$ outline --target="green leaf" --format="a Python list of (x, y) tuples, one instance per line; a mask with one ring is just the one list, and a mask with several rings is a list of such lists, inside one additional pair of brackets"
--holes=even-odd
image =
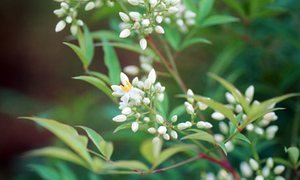
[(92, 37), (90, 32), (87, 26), (84, 26), (84, 31), (85, 47), (85, 54), (87, 58), (87, 62), (88, 66), (90, 65), (94, 56), (94, 46)]
[(180, 48), (181, 50), (186, 48), (192, 45), (200, 43), (212, 44), (211, 41), (208, 40), (204, 38), (197, 38), (193, 37), (193, 38), (188, 39), (183, 42), (180, 46)]
[(161, 113), (162, 116), (166, 118), (169, 110), (169, 99), (166, 93), (165, 92), (164, 97), (165, 97), (163, 101), (158, 104), (158, 108), (160, 113)]
[(133, 160), (120, 160), (122, 161), (117, 161), (113, 162), (113, 166), (118, 168), (122, 168), (134, 170), (141, 170), (148, 171), (149, 169), (145, 164), (139, 161)]
[(294, 166), (296, 166), (299, 158), (299, 149), (296, 147), (289, 147), (286, 151), (288, 154), (290, 160)]
[(130, 43), (132, 42), (128, 39), (120, 38), (118, 34), (115, 32), (102, 30), (100, 31), (92, 32), (92, 36), (94, 39), (98, 39), (100, 40), (104, 38), (108, 40), (109, 41), (114, 41), (126, 43)]
[(241, 15), (240, 16), (245, 18), (247, 16), (245, 10), (242, 5), (242, 3), (238, 0), (224, 0), (225, 3), (234, 10), (239, 14), (237, 15)]
[(240, 133), (239, 133), (235, 135), (234, 139), (238, 139), (243, 141), (249, 144), (251, 144), (250, 140), (244, 135)]
[(44, 148), (33, 150), (25, 154), (25, 156), (43, 156), (56, 158), (74, 163), (75, 164), (88, 168), (88, 164), (82, 159), (71, 151), (63, 148), (53, 147), (46, 147)]
[(111, 84), (110, 80), (108, 76), (102, 73), (93, 71), (89, 71), (88, 74), (92, 76), (94, 76), (103, 81), (109, 85), (111, 85)]
[(74, 77), (74, 79), (81, 80), (82, 80), (91, 84), (96, 87), (104, 93), (115, 102), (116, 102), (116, 98), (112, 95), (112, 90), (101, 80), (97, 78), (90, 76), (76, 76), (78, 77)]
[(124, 129), (128, 129), (131, 128), (131, 124), (133, 123), (125, 123), (120, 125), (112, 132), (115, 133), (119, 131)]
[(212, 16), (211, 16), (206, 19), (200, 24), (202, 28), (203, 27), (206, 27), (215, 25), (224, 24), (234, 22), (240, 21), (239, 20), (238, 18), (227, 15), (214, 15)]
[(291, 163), (285, 159), (281, 158), (271, 158), (273, 159), (275, 163), (284, 165), (288, 167), (292, 167)]
[(187, 6), (187, 9), (191, 10), (195, 12), (196, 12), (197, 8), (194, 2), (194, 0), (183, 0), (183, 4), (184, 4), (186, 8)]
[(181, 36), (179, 32), (176, 28), (169, 26), (165, 26), (167, 27), (164, 27), (166, 34), (165, 32), (165, 37), (166, 39), (173, 49), (178, 50), (180, 46), (181, 38)]
[(153, 145), (152, 140), (148, 140), (144, 141), (140, 147), (140, 151), (144, 158), (148, 161), (153, 164), (155, 160), (155, 158), (153, 152)]
[(200, 6), (198, 14), (198, 22), (203, 21), (206, 16), (211, 12), (214, 2), (214, 0), (201, 0), (200, 2)]
[(169, 117), (170, 119), (175, 115), (179, 116), (185, 113), (186, 112), (185, 107), (184, 105), (180, 105), (178, 106), (171, 111)]
[(74, 51), (81, 61), (85, 69), (87, 69), (89, 65), (89, 61), (85, 54), (84, 50), (79, 47), (75, 45), (70, 43), (64, 42), (63, 44), (67, 45), (69, 47)]
[(77, 180), (75, 173), (65, 164), (63, 163), (59, 163), (57, 166), (61, 176), (61, 178), (59, 179), (64, 180)]
[(183, 145), (175, 145), (162, 151), (160, 154), (155, 160), (153, 167), (154, 168), (158, 166), (162, 163), (168, 159), (172, 156), (178, 153), (183, 152), (190, 150), (191, 150), (196, 147), (189, 145), (181, 144)]
[(237, 101), (239, 103), (240, 103), (243, 108), (243, 109), (246, 113), (247, 115), (249, 112), (249, 105), (246, 99), (238, 89), (233, 85), (227, 81), (220, 77), (214, 74), (210, 73), (209, 72), (209, 76), (216, 80), (226, 89), (232, 94)]
[(111, 142), (101, 141), (100, 144), (100, 148), (101, 148), (103, 152), (102, 152), (103, 154), (106, 158), (107, 159), (109, 160), (111, 157), (113, 153), (114, 147), (113, 149), (113, 144)]
[(51, 132), (55, 135), (72, 149), (83, 159), (91, 166), (92, 160), (87, 150), (87, 144), (88, 140), (87, 137), (79, 135), (77, 131), (72, 127), (68, 125), (62, 123), (56, 122), (58, 121), (48, 119), (33, 117), (21, 117), (24, 119), (31, 120), (37, 123)]
[(197, 130), (197, 133), (191, 134), (188, 135), (183, 137), (182, 139), (181, 137), (181, 140), (188, 139), (193, 139), (205, 141), (211, 143), (215, 145), (216, 143), (216, 142), (213, 136), (210, 134), (206, 132), (201, 130)]
[(238, 123), (232, 110), (224, 105), (215, 101), (211, 100), (213, 99), (208, 99), (208, 98), (197, 95), (195, 95), (194, 98), (196, 100), (202, 102), (214, 110), (221, 113), (227, 118), (236, 126), (238, 126)]
[(45, 180), (60, 180), (61, 178), (58, 172), (58, 171), (53, 168), (47, 166), (41, 165), (29, 165), (30, 168), (38, 174), (39, 174), (40, 177)]
[(227, 157), (227, 150), (224, 143), (222, 142), (221, 142), (217, 144), (222, 150)]
[(119, 62), (119, 60), (115, 51), (113, 47), (109, 44), (107, 40), (103, 38), (102, 41), (103, 43), (104, 59), (105, 64), (108, 69), (109, 79), (110, 77), (110, 82), (113, 84), (119, 84), (120, 82), (120, 77), (121, 68)]
[[(78, 127), (83, 129), (87, 134), (90, 139), (91, 139), (93, 143), (99, 151), (99, 152), (105, 156), (106, 152), (107, 154), (105, 147), (107, 145), (102, 145), (101, 147), (101, 143), (104, 141), (105, 143), (105, 141), (102, 137), (101, 135), (100, 135), (95, 131), (94, 130), (87, 127), (82, 126), (78, 126)], [(108, 160), (107, 158), (106, 160)]]

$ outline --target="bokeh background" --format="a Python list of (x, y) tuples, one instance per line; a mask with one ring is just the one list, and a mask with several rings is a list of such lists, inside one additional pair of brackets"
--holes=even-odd
[[(83, 125), (94, 128), (110, 139), (116, 142), (118, 147), (116, 157), (133, 159), (138, 153), (138, 143), (143, 139), (143, 135), (134, 135), (125, 132), (112, 136), (111, 131), (117, 126), (110, 120), (117, 112), (116, 108), (103, 94), (87, 84), (72, 79), (73, 76), (81, 75), (83, 72), (79, 61), (72, 51), (62, 44), (69, 32), (55, 33), (54, 28), (58, 20), (52, 12), (59, 5), (51, 0), (44, 1), (38, 0), (1, 0), (0, 7), (1, 26), (0, 31), (1, 42), (0, 57), (0, 179), (41, 179), (38, 175), (29, 169), (29, 164), (39, 163), (51, 165), (58, 163), (56, 160), (39, 158), (29, 159), (22, 156), (27, 151), (50, 144), (57, 143), (55, 138), (49, 133), (30, 122), (18, 119), (19, 116), (28, 116), (32, 115), (51, 118), (73, 125)], [(300, 92), (300, 2), (296, 0), (276, 0), (272, 5), (283, 8), (280, 12), (243, 20), (237, 23), (203, 29), (199, 34), (211, 40), (213, 45), (200, 44), (186, 50), (178, 56), (178, 62), (181, 74), (187, 85), (197, 93), (209, 96), (219, 100), (224, 100), (224, 89), (207, 77), (206, 72), (214, 72), (234, 83), (239, 89), (244, 90), (251, 84), (255, 85), (257, 92), (255, 97), (260, 100), (292, 92)], [(279, 117), (277, 123), (280, 127), (276, 141), (272, 142), (274, 147), (265, 153), (284, 156), (283, 147), (293, 144), (299, 144), (300, 98), (294, 98), (279, 104), (287, 109), (278, 113)], [(195, 173), (192, 166), (182, 170), (176, 170), (149, 177), (157, 179), (166, 178), (181, 179), (187, 174)], [(138, 63), (138, 56), (118, 49), (121, 65)], [(99, 21), (95, 18), (85, 19), (92, 30), (109, 28), (109, 24), (106, 19)], [(106, 72), (102, 59), (102, 50), (98, 47), (92, 68), (96, 70)], [(215, 12), (223, 12), (238, 16), (236, 12), (228, 7), (221, 1), (217, 1)], [(167, 91), (173, 94), (180, 92), (175, 83), (167, 79), (161, 81), (168, 87)], [(93, 176), (77, 167), (72, 167), (77, 170), (77, 176)], [(173, 97), (169, 97), (172, 103), (177, 104), (182, 102)], [(131, 175), (129, 179), (139, 179)], [(247, 0), (241, 2), (247, 5)], [(116, 178), (120, 176), (112, 176)]]

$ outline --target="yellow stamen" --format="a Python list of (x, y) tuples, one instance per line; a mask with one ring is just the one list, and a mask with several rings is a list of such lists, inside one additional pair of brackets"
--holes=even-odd
[(132, 88), (133, 87), (132, 84), (128, 81), (127, 81), (124, 83), (126, 84), (120, 85), (121, 89), (125, 92), (129, 92)]

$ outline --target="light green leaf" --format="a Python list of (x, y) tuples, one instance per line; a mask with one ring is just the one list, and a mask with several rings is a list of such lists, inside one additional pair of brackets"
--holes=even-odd
[(70, 43), (65, 42), (62, 44), (64, 44), (71, 48), (76, 54), (81, 61), (84, 67), (84, 69), (88, 69), (89, 63), (89, 61), (85, 54), (84, 50), (79, 47), (75, 45)]
[(77, 131), (72, 127), (68, 125), (62, 123), (56, 122), (58, 121), (48, 119), (33, 117), (21, 117), (24, 119), (31, 120), (37, 123), (51, 132), (55, 135), (72, 149), (83, 159), (90, 165), (91, 165), (92, 160), (87, 150), (87, 144), (88, 140), (87, 137), (79, 135)]
[(165, 92), (164, 99), (164, 100), (158, 104), (158, 108), (160, 113), (161, 113), (162, 116), (166, 118), (169, 110), (169, 99), (166, 93)]
[(115, 32), (103, 30), (100, 31), (92, 32), (92, 37), (95, 39), (101, 40), (103, 38), (107, 39), (109, 41), (113, 41), (126, 43), (130, 43), (132, 42), (128, 39), (120, 38), (118, 34)]
[(133, 123), (125, 123), (120, 125), (112, 132), (115, 133), (119, 131), (124, 129), (128, 129), (131, 128), (131, 124)]
[(236, 126), (238, 126), (238, 123), (232, 110), (224, 105), (213, 100), (208, 98), (196, 95), (194, 97), (195, 100), (202, 102), (214, 110), (221, 113), (227, 118)]
[(116, 53), (114, 49), (108, 42), (106, 39), (102, 39), (103, 45), (104, 56), (104, 60), (105, 64), (108, 69), (109, 79), (110, 77), (110, 82), (113, 84), (119, 84), (120, 82), (120, 77), (121, 68), (119, 62), (119, 60)]
[[(248, 103), (246, 99), (238, 89), (233, 85), (224, 79), (214, 74), (210, 73), (209, 72), (209, 76), (216, 80), (223, 86), (224, 86), (224, 88), (228, 90), (241, 105), (243, 108), (243, 109), (246, 113), (247, 115), (249, 112), (249, 108), (250, 108)], [(237, 126), (236, 123), (235, 125)]]
[(106, 152), (105, 146), (101, 145), (103, 146), (100, 146), (101, 142), (104, 141), (105, 141), (98, 133), (91, 129), (87, 127), (82, 126), (78, 126), (78, 127), (83, 129), (87, 134), (90, 139), (91, 139), (93, 143), (99, 151), (100, 153), (104, 155), (106, 153), (105, 150)]
[(82, 159), (71, 151), (63, 148), (53, 147), (46, 147), (44, 148), (33, 150), (25, 154), (25, 156), (43, 156), (56, 158), (74, 163), (75, 164), (88, 168), (88, 164)]
[(196, 12), (197, 8), (194, 2), (194, 0), (183, 0), (183, 4), (186, 5), (184, 6), (188, 8), (186, 9), (193, 10), (191, 11)]
[(140, 151), (144, 158), (148, 161), (153, 164), (155, 160), (155, 158), (153, 152), (153, 145), (152, 140), (148, 140), (144, 141), (140, 147)]
[(141, 170), (148, 171), (149, 169), (145, 164), (139, 161), (133, 160), (122, 160), (120, 161), (116, 161), (112, 163), (113, 166), (118, 168), (122, 168), (134, 170)]
[(296, 166), (299, 158), (299, 149), (296, 147), (289, 147), (286, 151), (288, 154), (290, 160), (294, 166)]
[(178, 106), (171, 111), (169, 117), (170, 118), (171, 118), (175, 115), (179, 116), (185, 113), (186, 112), (185, 107), (184, 105), (180, 105)]
[(181, 140), (188, 139), (193, 139), (205, 141), (211, 143), (215, 145), (216, 143), (216, 142), (213, 136), (210, 134), (206, 132), (201, 130), (197, 130), (197, 133), (191, 134), (188, 135), (183, 137), (182, 139), (181, 137)]
[(89, 71), (88, 74), (92, 76), (94, 76), (103, 81), (109, 85), (111, 85), (111, 84), (110, 80), (108, 76), (102, 73), (94, 71)]
[(53, 168), (47, 166), (41, 165), (29, 165), (30, 168), (37, 173), (38, 173), (41, 178), (45, 180), (60, 180), (61, 178), (58, 171)]
[(224, 143), (222, 142), (221, 142), (217, 144), (222, 150), (227, 157), (227, 150)]
[(234, 137), (234, 139), (238, 139), (243, 141), (249, 144), (251, 144), (251, 141), (244, 135), (240, 133), (236, 134)]
[(214, 0), (201, 0), (200, 2), (200, 6), (198, 16), (198, 20), (199, 22), (204, 20), (205, 17), (211, 12), (214, 2)]
[(91, 63), (94, 55), (94, 46), (92, 37), (90, 32), (87, 26), (84, 26), (84, 31), (85, 47), (85, 54), (87, 58), (87, 65), (88, 67)]
[(180, 145), (175, 145), (162, 151), (160, 154), (155, 160), (153, 167), (154, 168), (158, 166), (162, 163), (168, 159), (172, 156), (178, 153), (187, 151), (192, 150), (196, 147), (192, 146), (193, 145), (187, 145), (184, 144)]
[(211, 41), (208, 40), (204, 38), (197, 38), (193, 37), (193, 38), (188, 39), (183, 42), (180, 46), (180, 48), (181, 50), (186, 48), (192, 45), (200, 43), (212, 44)]
[(74, 77), (74, 79), (81, 80), (82, 80), (91, 84), (96, 87), (104, 93), (115, 102), (116, 102), (116, 98), (112, 95), (112, 90), (101, 80), (95, 77), (89, 76), (76, 76), (78, 77)]
[(234, 22), (240, 21), (239, 20), (238, 18), (227, 15), (214, 15), (212, 16), (211, 16), (204, 20), (200, 25), (202, 27), (206, 27), (215, 25), (224, 24)]
[(100, 145), (100, 149), (102, 149), (102, 152), (103, 154), (106, 158), (107, 159), (109, 160), (111, 157), (113, 153), (114, 147), (113, 149), (113, 144), (111, 142), (101, 141), (99, 147)]

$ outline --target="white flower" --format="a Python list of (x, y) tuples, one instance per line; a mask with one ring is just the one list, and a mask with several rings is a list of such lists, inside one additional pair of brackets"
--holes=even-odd
[(283, 173), (283, 172), (285, 169), (286, 168), (282, 165), (277, 165), (274, 169), (274, 173), (278, 175), (282, 173)]
[(150, 99), (148, 98), (144, 98), (143, 101), (144, 104), (146, 105), (150, 104)]
[(145, 38), (141, 38), (143, 39), (140, 39), (139, 43), (142, 50), (145, 50), (147, 47), (147, 42)]
[(119, 115), (115, 116), (112, 120), (116, 122), (123, 122), (127, 120), (127, 117), (124, 115)]
[(138, 74), (139, 72), (139, 68), (137, 66), (133, 65), (127, 65), (129, 66), (125, 66), (123, 70), (124, 72), (130, 75), (134, 76)]
[(131, 126), (131, 128), (134, 133), (138, 130), (139, 126), (139, 123), (137, 122), (133, 122)]
[(123, 30), (122, 30), (119, 36), (121, 38), (125, 38), (129, 36), (130, 36), (131, 32), (129, 29), (125, 29)]
[(63, 30), (65, 28), (66, 24), (66, 22), (62, 20), (58, 22), (55, 28), (55, 32), (59, 32)]
[(251, 158), (249, 161), (249, 163), (251, 167), (254, 171), (258, 170), (259, 166), (259, 165), (256, 160), (255, 160)]
[(158, 133), (162, 135), (165, 134), (166, 134), (167, 130), (168, 129), (164, 126), (159, 126), (159, 128), (157, 130)]
[(225, 118), (225, 117), (222, 113), (218, 112), (214, 112), (211, 116), (213, 119), (218, 120), (224, 120)]

